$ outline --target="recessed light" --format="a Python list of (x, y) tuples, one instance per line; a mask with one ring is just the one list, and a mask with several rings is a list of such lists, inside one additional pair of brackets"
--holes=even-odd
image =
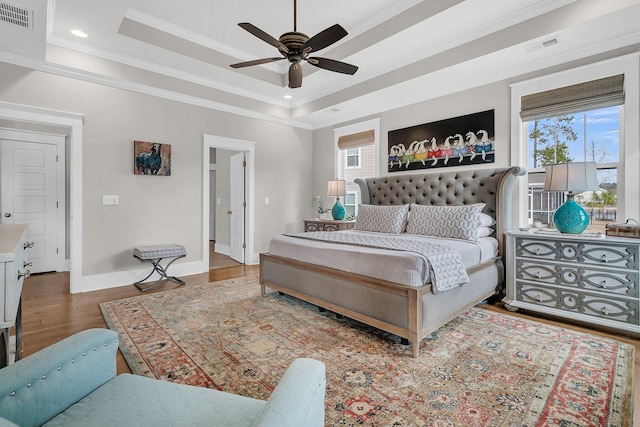
[(286, 94), (288, 95), (284, 95), (284, 98), (287, 99), (292, 99), (292, 95)]
[(82, 38), (86, 38), (89, 36), (84, 32), (83, 31), (76, 29), (71, 30), (71, 32), (74, 36)]

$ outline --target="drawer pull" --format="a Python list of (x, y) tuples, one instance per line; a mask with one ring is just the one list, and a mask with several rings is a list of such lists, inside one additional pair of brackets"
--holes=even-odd
[(23, 267), (30, 267), (32, 266), (32, 262), (24, 262), (23, 265)]
[(601, 287), (604, 288), (608, 287), (607, 286), (606, 280), (603, 280), (601, 283)]
[(537, 248), (535, 250), (535, 255), (539, 255), (540, 254), (540, 250), (541, 249)]
[(602, 256), (602, 262), (606, 263), (608, 262), (607, 257), (606, 253), (605, 255), (604, 253)]
[(537, 279), (541, 279), (541, 275), (540, 272), (536, 272), (535, 276)]
[(34, 244), (34, 242), (25, 242), (23, 247), (24, 249), (33, 248)]
[(541, 298), (540, 294), (537, 294), (537, 298), (539, 302), (542, 302), (542, 298)]
[(24, 277), (25, 279), (29, 277), (30, 275), (30, 270), (26, 270), (25, 272), (18, 272), (18, 280), (19, 280)]
[(606, 307), (602, 307), (602, 311), (604, 315), (608, 315), (608, 311)]

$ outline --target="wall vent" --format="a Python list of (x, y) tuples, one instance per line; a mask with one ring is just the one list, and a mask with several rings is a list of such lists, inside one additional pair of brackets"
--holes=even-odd
[(33, 17), (34, 11), (12, 4), (0, 1), (0, 21), (24, 28), (29, 29), (33, 29)]
[(530, 52), (549, 47), (559, 44), (559, 40), (557, 36), (552, 37), (546, 40), (527, 45), (524, 47), (525, 51)]

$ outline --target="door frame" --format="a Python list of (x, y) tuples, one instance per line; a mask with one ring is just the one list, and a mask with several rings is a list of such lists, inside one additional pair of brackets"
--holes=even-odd
[(68, 136), (68, 157), (69, 161), (67, 165), (69, 184), (69, 223), (69, 253), (70, 289), (71, 293), (83, 292), (82, 273), (82, 229), (83, 225), (82, 216), (82, 193), (83, 189), (82, 172), (82, 165), (83, 127), (84, 115), (4, 102), (0, 101), (0, 118), (28, 124), (30, 123), (59, 126), (61, 127), (61, 134)]
[(19, 142), (23, 142), (54, 145), (56, 149), (57, 162), (56, 163), (56, 201), (58, 205), (56, 212), (56, 228), (55, 226), (57, 255), (55, 257), (55, 268), (57, 272), (64, 271), (68, 271), (69, 267), (66, 262), (66, 204), (65, 181), (66, 162), (65, 147), (66, 135), (46, 133), (5, 128), (0, 128), (0, 140), (11, 140)]
[(245, 254), (245, 264), (258, 264), (259, 260), (258, 256), (254, 254), (254, 234), (253, 230), (254, 222), (254, 202), (253, 204), (255, 185), (254, 181), (255, 171), (255, 142), (207, 134), (203, 134), (203, 194), (202, 198), (203, 202), (203, 218), (202, 251), (204, 260), (207, 266), (209, 262), (209, 210), (210, 206), (209, 193), (209, 162), (210, 158), (209, 154), (211, 148), (217, 148), (234, 151), (240, 151), (245, 152), (247, 164), (245, 171), (245, 198), (247, 205), (245, 211), (245, 239), (246, 243)]
[[(232, 260), (245, 264), (246, 259), (246, 192), (246, 161), (247, 153), (244, 151), (237, 151), (229, 157), (230, 166), (230, 171), (229, 194), (230, 198), (229, 211), (229, 255)], [(234, 221), (242, 221), (240, 235), (242, 241), (239, 250), (234, 247)], [(236, 214), (235, 209), (236, 205), (234, 203), (235, 189), (242, 192), (242, 199), (240, 202), (241, 214)], [(241, 182), (234, 183), (234, 170), (241, 173)], [(236, 156), (241, 157), (243, 164), (239, 164), (236, 159)]]

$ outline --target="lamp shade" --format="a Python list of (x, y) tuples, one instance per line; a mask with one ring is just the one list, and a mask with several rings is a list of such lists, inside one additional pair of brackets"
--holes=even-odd
[(345, 180), (329, 180), (328, 183), (327, 196), (341, 197), (346, 195), (346, 189)]
[(567, 163), (556, 164), (545, 167), (545, 181), (543, 191), (573, 192), (576, 193), (587, 191), (595, 191), (600, 189), (597, 181), (596, 170), (596, 162), (571, 162)]

